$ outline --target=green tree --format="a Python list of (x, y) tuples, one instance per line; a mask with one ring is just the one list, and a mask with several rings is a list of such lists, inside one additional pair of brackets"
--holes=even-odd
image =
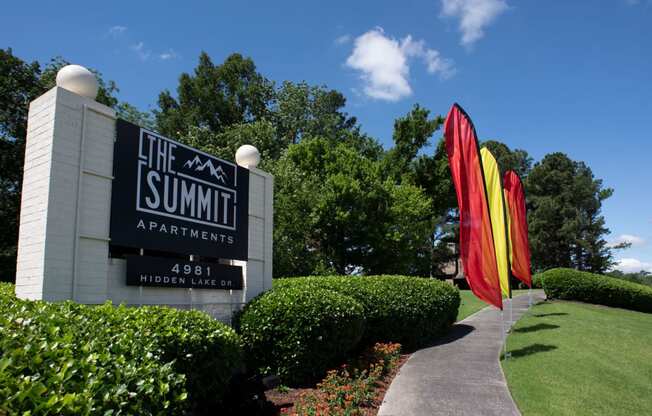
[(319, 137), (352, 144), (365, 155), (376, 157), (382, 152), (382, 147), (372, 139), (361, 133), (355, 118), (349, 116), (343, 110), (347, 101), (342, 94), (322, 86), (311, 86), (304, 82), (296, 83), (285, 81), (277, 90), (269, 80), (257, 72), (253, 61), (238, 54), (230, 55), (221, 65), (214, 65), (209, 56), (202, 52), (193, 74), (182, 74), (177, 88), (177, 98), (173, 98), (169, 91), (163, 91), (159, 97), (159, 109), (155, 111), (157, 131), (227, 159), (232, 159), (237, 147), (245, 143), (255, 145), (260, 150), (264, 164), (278, 159), (283, 151), (290, 145), (311, 137)]
[(116, 112), (118, 117), (120, 118), (151, 130), (155, 130), (155, 123), (154, 118), (152, 113), (148, 111), (144, 112), (140, 110), (134, 106), (126, 102), (119, 102), (115, 107)]
[(265, 168), (271, 162), (278, 159), (284, 149), (283, 143), (278, 140), (278, 136), (276, 128), (273, 123), (267, 120), (254, 121), (256, 122), (237, 124), (226, 127), (221, 133), (215, 133), (206, 128), (196, 127), (190, 127), (188, 132), (180, 137), (180, 141), (214, 155), (229, 160), (233, 160), (235, 153), (240, 146), (244, 144), (249, 144), (255, 146), (261, 154), (261, 168)]
[(625, 273), (619, 270), (613, 270), (609, 272), (608, 271), (607, 275), (617, 278), (630, 281), (641, 284), (652, 286), (652, 275), (649, 271), (643, 270), (636, 272)]
[(357, 121), (342, 111), (346, 103), (346, 99), (340, 92), (328, 89), (324, 86), (311, 86), (304, 82), (296, 83), (285, 81), (276, 93), (276, 105), (274, 109), (274, 119), (279, 134), (287, 144), (295, 144), (305, 137), (321, 137), (333, 139), (338, 139), (347, 132), (358, 132)]
[(0, 280), (12, 280), (15, 273), (15, 262), (20, 200), (20, 194), (22, 183), (22, 163), (23, 159), (27, 124), (27, 114), (29, 102), (42, 93), (43, 88), (40, 82), (41, 69), (38, 62), (27, 63), (14, 56), (11, 49), (4, 50), (0, 49), (0, 115)]
[(529, 208), (528, 219), (533, 268), (538, 271), (556, 267), (571, 267), (583, 270), (602, 273), (613, 265), (613, 252), (603, 237), (609, 233), (601, 212), (601, 203), (612, 195), (613, 189), (603, 187), (602, 180), (595, 178), (590, 168), (583, 162), (574, 161), (562, 153), (553, 153), (545, 156), (542, 161), (535, 164), (526, 181), (526, 188)]
[[(53, 58), (43, 69), (37, 61), (28, 63), (13, 54), (13, 50), (9, 49), (0, 49), (0, 109), (0, 280), (13, 280), (15, 272), (20, 200), (20, 195), (22, 187), (23, 169), (28, 110), (29, 103), (50, 89), (55, 85), (56, 75), (59, 69), (69, 63), (61, 57)], [(119, 92), (113, 81), (105, 81), (99, 72), (92, 70), (98, 78), (99, 88), (96, 100), (111, 107), (119, 106), (115, 93)]]
[[(414, 173), (416, 159), (419, 152), (429, 145), (429, 141), (434, 132), (439, 129), (444, 120), (439, 116), (429, 120), (430, 111), (416, 104), (406, 116), (397, 118), (394, 123), (393, 136), (394, 147), (388, 151), (386, 157), (387, 169), (398, 181), (404, 174)], [(412, 182), (418, 181), (419, 177), (411, 175)], [(429, 157), (424, 155), (419, 159), (423, 160)]]
[(509, 170), (513, 170), (523, 179), (528, 175), (532, 167), (532, 159), (525, 150), (518, 149), (512, 150), (502, 142), (492, 140), (482, 142), (481, 146), (489, 148), (488, 149), (496, 159), (502, 175)]
[(454, 187), (452, 181), (444, 140), (440, 139), (432, 156), (422, 155), (418, 157), (413, 161), (410, 174), (412, 183), (422, 188), (432, 198), (432, 215), (438, 217), (446, 217), (451, 215), (450, 211), (457, 208), (457, 201)]
[(179, 137), (184, 135), (193, 127), (205, 129), (212, 133), (221, 133), (229, 126), (259, 120), (268, 117), (274, 94), (274, 84), (257, 72), (255, 64), (250, 58), (246, 58), (239, 54), (232, 54), (220, 65), (214, 65), (209, 55), (202, 51), (199, 57), (199, 62), (193, 74), (184, 73), (180, 76), (176, 99), (166, 89), (158, 97), (159, 110), (155, 111), (156, 122), (159, 132), (170, 137)]
[(430, 237), (423, 246), (417, 249), (414, 267), (417, 274), (424, 276), (443, 275), (442, 268), (457, 256), (448, 243), (456, 243), (457, 222), (456, 199), (449, 168), (444, 139), (439, 139), (431, 155), (424, 151), (431, 145), (430, 141), (435, 132), (440, 129), (445, 120), (440, 116), (430, 117), (430, 111), (416, 104), (409, 113), (395, 121), (393, 137), (394, 147), (388, 151), (385, 160), (386, 170), (394, 180), (418, 187), (430, 198), (431, 205), (427, 220), (432, 224)]
[(275, 183), (275, 243), (274, 268), (276, 276), (320, 273), (326, 271), (341, 273), (363, 272), (368, 273), (399, 273), (412, 274), (416, 251), (428, 239), (432, 225), (428, 220), (430, 201), (419, 188), (409, 184), (398, 184), (385, 178), (382, 162), (362, 154), (351, 144), (344, 142), (334, 143), (326, 138), (309, 138), (289, 147), (274, 167)]
[(456, 250), (451, 250), (450, 243), (457, 244), (459, 240), (458, 231), (459, 216), (457, 210), (457, 201), (449, 166), (444, 140), (440, 139), (432, 156), (422, 155), (415, 160), (413, 166), (414, 183), (421, 187), (431, 199), (431, 212), (435, 225), (432, 233), (430, 251), (431, 262), (424, 263), (423, 267), (429, 267), (420, 274), (426, 275), (444, 276), (443, 268), (450, 262), (457, 258)]

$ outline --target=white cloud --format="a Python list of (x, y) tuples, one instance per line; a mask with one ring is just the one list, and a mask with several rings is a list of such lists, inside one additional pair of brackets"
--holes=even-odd
[(361, 77), (365, 83), (363, 91), (368, 96), (375, 99), (390, 101), (396, 101), (412, 94), (412, 89), (409, 83), (408, 78), (410, 69), (409, 60), (415, 57), (423, 60), (429, 73), (438, 74), (442, 78), (448, 78), (454, 74), (454, 69), (452, 61), (442, 58), (438, 51), (426, 47), (424, 41), (414, 41), (410, 35), (407, 36), (400, 41), (390, 37), (386, 36), (382, 28), (376, 28), (363, 34), (355, 39), (353, 51), (346, 61), (346, 66), (361, 72)]
[[(127, 27), (123, 26), (113, 26), (107, 31), (106, 36), (110, 36), (117, 41), (115, 42), (125, 47), (129, 44), (128, 49), (132, 52), (143, 62), (148, 61), (151, 57), (159, 59), (163, 61), (171, 60), (179, 58), (179, 54), (174, 49), (170, 48), (161, 52), (157, 51), (147, 47), (144, 41), (139, 41), (136, 43), (132, 43), (133, 41), (130, 36), (126, 35)], [(122, 38), (118, 40), (119, 36)]]
[(122, 35), (127, 29), (127, 27), (118, 25), (109, 28), (107, 35), (116, 38)]
[(625, 273), (635, 273), (639, 272), (643, 270), (647, 271), (652, 272), (652, 263), (644, 262), (634, 258), (624, 258), (618, 260), (615, 269), (619, 270)]
[(145, 48), (145, 43), (141, 41), (131, 46), (130, 49), (135, 52), (142, 61), (144, 61), (148, 60), (151, 54), (151, 50)]
[(345, 35), (340, 36), (335, 39), (335, 43), (338, 45), (343, 45), (348, 43), (351, 41), (351, 37), (349, 34), (345, 34)]
[(452, 77), (455, 73), (455, 69), (452, 60), (442, 58), (439, 52), (435, 50), (427, 48), (423, 40), (413, 41), (411, 35), (407, 35), (401, 42), (401, 47), (405, 52), (407, 56), (414, 56), (422, 59), (426, 65), (427, 71), (431, 74), (439, 74), (441, 78), (446, 79)]
[(618, 237), (608, 244), (610, 247), (614, 247), (620, 244), (625, 243), (631, 244), (632, 247), (645, 245), (646, 241), (645, 239), (639, 236), (627, 234), (623, 234), (618, 236)]
[(161, 60), (168, 60), (175, 59), (179, 56), (178, 55), (173, 49), (170, 49), (166, 52), (164, 52), (158, 55)]
[(347, 58), (346, 65), (361, 72), (361, 77), (365, 82), (364, 93), (373, 98), (392, 101), (411, 95), (412, 91), (407, 78), (409, 71), (406, 55), (396, 40), (386, 37), (382, 29), (378, 28), (363, 34), (355, 40), (353, 53)]
[(483, 37), (486, 27), (490, 24), (501, 14), (508, 9), (507, 0), (442, 0), (442, 16), (455, 18), (459, 19), (459, 29), (462, 33), (461, 43), (465, 46), (470, 46), (475, 42)]

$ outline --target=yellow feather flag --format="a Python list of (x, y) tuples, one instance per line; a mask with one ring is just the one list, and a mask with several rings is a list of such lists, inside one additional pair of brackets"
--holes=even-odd
[(487, 196), (493, 235), (496, 259), (498, 268), (500, 285), (502, 293), (511, 299), (511, 291), (509, 281), (509, 243), (507, 239), (508, 235), (508, 222), (503, 193), (500, 171), (497, 163), (494, 157), (487, 148), (480, 149)]
[(509, 208), (508, 204), (507, 199), (504, 192), (504, 186), (503, 191), (504, 209), (506, 221), (507, 226), (506, 227), (509, 258), (509, 264), (510, 270), (513, 263), (513, 253), (514, 251), (513, 246), (513, 242), (511, 236), (511, 230), (512, 222)]

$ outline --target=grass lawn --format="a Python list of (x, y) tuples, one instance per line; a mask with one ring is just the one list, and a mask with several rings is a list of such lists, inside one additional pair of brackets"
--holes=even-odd
[(555, 301), (537, 305), (517, 323), (508, 339), (508, 348), (513, 358), (502, 362), (512, 396), (524, 416), (541, 415), (652, 415), (652, 314), (643, 313), (578, 303)]
[(458, 312), (457, 321), (460, 321), (476, 312), (481, 309), (488, 305), (482, 301), (475, 296), (470, 290), (460, 290), (460, 296), (461, 300), (460, 305)]
[[(457, 322), (462, 320), (483, 308), (489, 305), (480, 300), (469, 290), (460, 290), (461, 303), (458, 311)], [(517, 296), (528, 293), (528, 290), (513, 290), (513, 296)]]

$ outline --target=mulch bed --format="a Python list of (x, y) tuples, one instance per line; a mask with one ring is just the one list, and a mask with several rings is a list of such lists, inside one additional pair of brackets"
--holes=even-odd
[[(294, 410), (294, 404), (303, 394), (316, 392), (316, 387), (310, 388), (291, 388), (286, 391), (281, 391), (277, 388), (266, 390), (265, 393), (267, 400), (273, 403), (276, 409), (278, 415), (287, 414), (292, 414)], [(401, 354), (396, 366), (381, 380), (376, 383), (375, 396), (371, 406), (360, 409), (363, 416), (376, 416), (386, 392), (394, 378), (402, 366), (409, 358), (411, 354)]]

